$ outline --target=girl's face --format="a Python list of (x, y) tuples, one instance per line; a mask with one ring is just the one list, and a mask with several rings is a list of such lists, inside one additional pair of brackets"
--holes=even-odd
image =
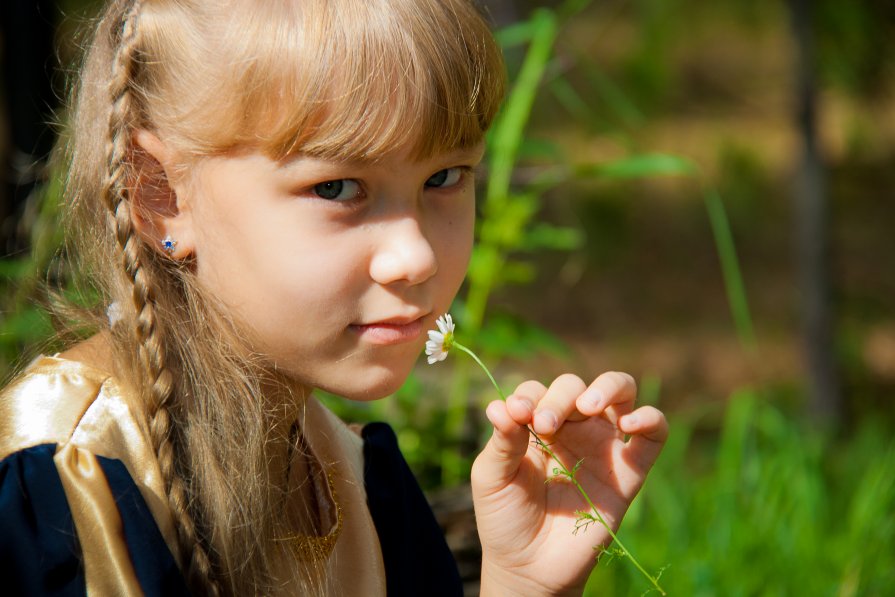
[(437, 316), (446, 312), (465, 275), (472, 246), (475, 204), (473, 170), (482, 157), (481, 146), (415, 161), (397, 153), (373, 164), (336, 162), (301, 156), (278, 162), (259, 152), (208, 158), (196, 168), (186, 201), (180, 201), (201, 284), (222, 302), (249, 329), (251, 346), (299, 383), (359, 400), (379, 398), (398, 389), (418, 357)]

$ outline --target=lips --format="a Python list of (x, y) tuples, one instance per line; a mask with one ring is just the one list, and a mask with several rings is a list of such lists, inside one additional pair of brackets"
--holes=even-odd
[(422, 334), (424, 327), (423, 321), (424, 315), (415, 317), (393, 317), (369, 323), (359, 324), (353, 324), (349, 327), (364, 340), (372, 344), (383, 345), (391, 345), (414, 341)]

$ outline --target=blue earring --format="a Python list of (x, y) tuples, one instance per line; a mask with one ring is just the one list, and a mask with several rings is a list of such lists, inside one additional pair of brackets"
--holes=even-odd
[(175, 249), (177, 245), (177, 241), (173, 239), (169, 234), (161, 242), (163, 251), (169, 255), (173, 255)]

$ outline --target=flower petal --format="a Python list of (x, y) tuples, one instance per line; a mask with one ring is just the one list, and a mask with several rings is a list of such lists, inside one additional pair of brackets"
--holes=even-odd
[(428, 363), (431, 364), (445, 360), (453, 344), (453, 337), (454, 325), (452, 317), (449, 313), (446, 313), (436, 319), (436, 325), (439, 330), (428, 330), (428, 336), (429, 340), (426, 342), (425, 351)]

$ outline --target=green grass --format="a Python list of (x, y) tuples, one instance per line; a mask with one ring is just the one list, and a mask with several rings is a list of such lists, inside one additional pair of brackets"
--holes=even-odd
[[(646, 566), (666, 566), (660, 581), (670, 595), (703, 596), (895, 596), (895, 438), (871, 421), (857, 426), (848, 436), (839, 437), (811, 429), (773, 406), (762, 394), (745, 388), (731, 397), (718, 432), (706, 432), (704, 417), (673, 416), (669, 444), (623, 524), (621, 533)], [(636, 595), (648, 590), (646, 584), (624, 562), (602, 562), (589, 580), (587, 595)]]

